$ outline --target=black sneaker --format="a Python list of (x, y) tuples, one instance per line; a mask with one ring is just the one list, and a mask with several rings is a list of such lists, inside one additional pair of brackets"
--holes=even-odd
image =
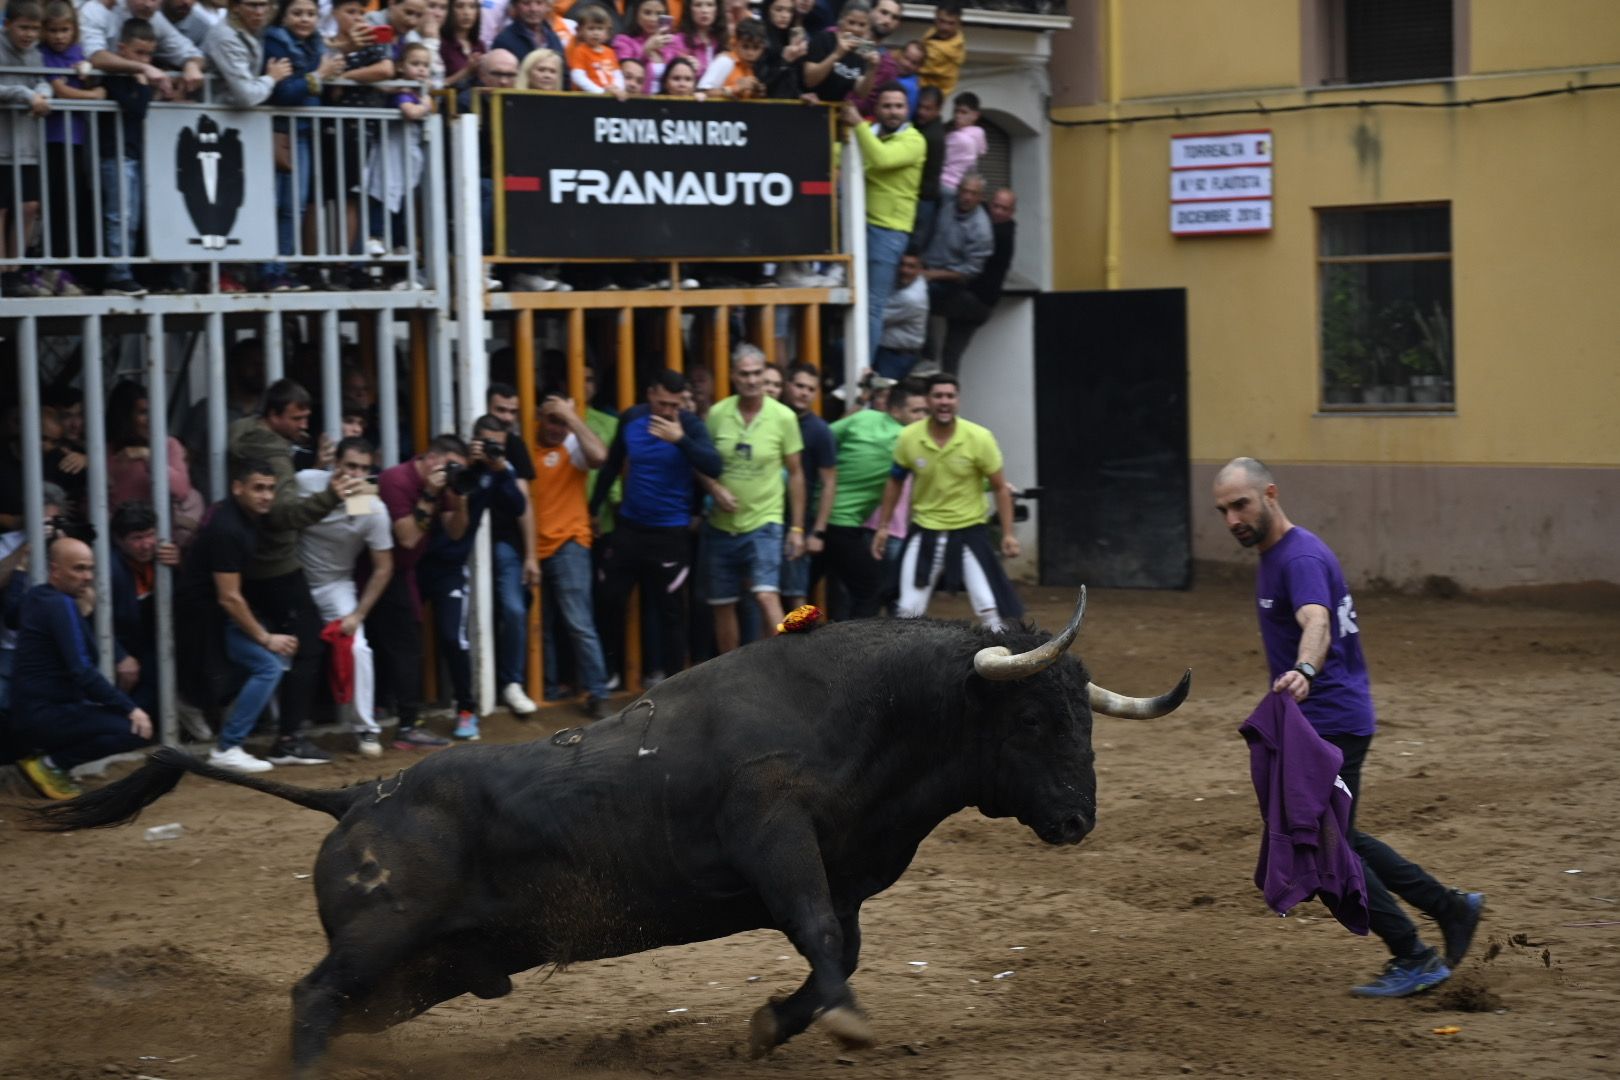
[(324, 765), (332, 762), (332, 756), (314, 744), (305, 736), (277, 739), (268, 758), (274, 765)]
[(1478, 892), (1469, 893), (1453, 889), (1450, 896), (1450, 910), (1447, 915), (1436, 919), (1444, 940), (1444, 959), (1447, 967), (1456, 968), (1467, 953), (1480, 921), (1485, 903), (1485, 894)]
[(132, 279), (126, 278), (109, 281), (105, 284), (102, 290), (103, 295), (117, 295), (131, 297), (142, 297), (147, 295), (147, 290)]

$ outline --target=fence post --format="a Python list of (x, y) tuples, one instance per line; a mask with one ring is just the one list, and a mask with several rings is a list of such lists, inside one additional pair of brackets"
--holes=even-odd
[(83, 319), (81, 343), (82, 375), (90, 523), (94, 530), (95, 584), (97, 600), (94, 615), (99, 667), (104, 677), (111, 681), (114, 677), (114, 654), (113, 609), (110, 561), (112, 557), (109, 522), (109, 493), (105, 423), (105, 397), (100, 316), (90, 315)]
[(858, 143), (852, 131), (845, 141), (842, 169), (843, 196), (841, 200), (843, 241), (842, 249), (850, 255), (849, 278), (852, 290), (852, 303), (845, 308), (845, 360), (844, 383), (847, 402), (856, 400), (861, 369), (869, 364), (870, 352), (874, 344), (869, 341), (869, 320), (867, 309), (869, 290), (866, 236), (866, 208), (864, 167)]
[(36, 317), (26, 316), (20, 321), (18, 333), (18, 381), (21, 434), (24, 506), (27, 540), (30, 546), (29, 577), (33, 584), (43, 583), (47, 575), (47, 557), (43, 511), (42, 425), (38, 362), (38, 331)]
[[(153, 504), (159, 541), (173, 541), (173, 532), (167, 459), (168, 424), (166, 355), (162, 315), (153, 313), (146, 319), (146, 366), (149, 409), (149, 438)], [(174, 582), (172, 568), (159, 563), (155, 568), (156, 616), (159, 715), (156, 719), (161, 742), (171, 746), (178, 745), (175, 702)]]

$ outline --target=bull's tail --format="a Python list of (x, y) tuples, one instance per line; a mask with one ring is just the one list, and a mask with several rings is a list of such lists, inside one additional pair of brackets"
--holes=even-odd
[(172, 747), (162, 747), (153, 752), (141, 768), (122, 779), (69, 800), (29, 809), (31, 820), (29, 827), (37, 831), (63, 832), (115, 826), (134, 820), (142, 810), (175, 788), (186, 772), (260, 791), (340, 819), (363, 793), (359, 786), (326, 790), (309, 789), (271, 781), (214, 766)]

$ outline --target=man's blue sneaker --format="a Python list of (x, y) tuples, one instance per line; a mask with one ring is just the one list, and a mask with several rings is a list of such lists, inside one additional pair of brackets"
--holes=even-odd
[(1447, 915), (1436, 919), (1444, 939), (1444, 962), (1451, 968), (1457, 967), (1465, 956), (1470, 946), (1480, 921), (1485, 903), (1485, 895), (1481, 892), (1466, 893), (1459, 890), (1451, 890), (1451, 910)]
[(1389, 961), (1380, 977), (1370, 984), (1353, 987), (1350, 994), (1358, 997), (1401, 998), (1427, 990), (1450, 978), (1451, 972), (1439, 955), (1431, 949), (1421, 956), (1407, 959), (1396, 958)]

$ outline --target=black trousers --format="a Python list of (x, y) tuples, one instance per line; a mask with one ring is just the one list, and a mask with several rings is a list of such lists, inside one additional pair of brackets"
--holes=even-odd
[(412, 601), (410, 589), (405, 574), (395, 573), (365, 620), (366, 635), (374, 656), (374, 672), (377, 701), (394, 705), (402, 730), (415, 725), (421, 706), (422, 665), (421, 622)]
[(1363, 863), (1368, 897), (1370, 928), (1386, 945), (1394, 957), (1408, 958), (1424, 951), (1416, 926), (1395, 901), (1394, 895), (1431, 917), (1442, 917), (1449, 913), (1451, 901), (1450, 891), (1419, 866), (1409, 861), (1385, 843), (1355, 828), (1360, 801), (1360, 772), (1373, 736), (1325, 735), (1324, 739), (1342, 750), (1345, 758), (1339, 774), (1351, 792), (1350, 843)]
[(48, 754), (59, 769), (68, 770), (86, 762), (144, 747), (150, 743), (132, 732), (129, 716), (117, 709), (90, 702), (50, 706), (48, 721), (36, 724), (19, 725), (15, 741), (23, 751)]
[(291, 573), (267, 579), (245, 579), (242, 584), (243, 595), (257, 618), (270, 632), (295, 636), (298, 640), (298, 649), (279, 687), (279, 736), (295, 736), (305, 725), (321, 673), (325, 645), (320, 636), (323, 624), (301, 569)]
[(659, 658), (666, 676), (684, 669), (687, 657), (687, 633), (686, 592), (692, 566), (692, 542), (690, 530), (682, 526), (664, 527), (645, 526), (619, 517), (601, 566), (601, 577), (598, 587), (601, 640), (607, 672), (623, 672), (627, 610), (631, 590), (640, 585), (644, 604), (651, 603), (657, 625)]
[(470, 644), (467, 633), (468, 595), (470, 589), (467, 568), (462, 565), (459, 578), (448, 572), (419, 576), (419, 586), (423, 591), (423, 599), (432, 602), (435, 640), (448, 670), (456, 709), (460, 712), (477, 712), (472, 688), (470, 658)]
[(936, 357), (943, 371), (954, 374), (959, 373), (961, 358), (978, 328), (988, 320), (993, 311), (968, 290), (965, 284), (956, 282), (934, 282), (929, 285), (931, 316), (943, 318), (946, 322), (946, 333), (942, 349), (931, 339), (926, 346), (927, 355)]
[(884, 563), (872, 557), (871, 546), (873, 531), (859, 526), (829, 526), (826, 531), (825, 546), (821, 559), (829, 575), (843, 586), (842, 590), (829, 589), (831, 617), (836, 621), (875, 617), (879, 611), (884, 580)]

